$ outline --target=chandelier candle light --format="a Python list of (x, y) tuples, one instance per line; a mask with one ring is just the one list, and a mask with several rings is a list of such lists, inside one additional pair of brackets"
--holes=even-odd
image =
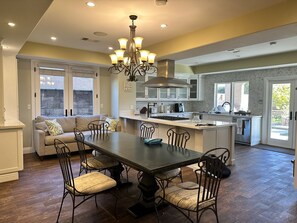
[(156, 54), (150, 52), (146, 50), (141, 50), (142, 43), (143, 37), (135, 37), (136, 25), (135, 27), (134, 22), (138, 17), (135, 15), (131, 15), (128, 17), (132, 20), (132, 25), (130, 25), (130, 36), (129, 43), (127, 48), (128, 39), (124, 38), (118, 39), (120, 46), (120, 50), (115, 50), (115, 54), (110, 55), (112, 66), (108, 70), (114, 73), (124, 72), (125, 75), (128, 76), (128, 81), (137, 81), (136, 75), (143, 75), (155, 73), (158, 69), (153, 65), (155, 60)]

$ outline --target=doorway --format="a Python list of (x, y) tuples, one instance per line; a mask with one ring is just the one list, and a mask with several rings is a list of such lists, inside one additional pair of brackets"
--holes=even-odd
[(268, 101), (267, 118), (268, 116), (267, 125), (267, 144), (274, 146), (284, 147), (285, 148), (294, 149), (295, 120), (297, 119), (296, 104), (296, 80), (289, 79), (287, 80), (269, 80), (268, 85)]

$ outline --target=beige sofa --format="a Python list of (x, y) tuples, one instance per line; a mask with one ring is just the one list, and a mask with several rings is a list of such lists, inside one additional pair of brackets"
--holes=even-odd
[[(73, 133), (74, 128), (78, 128), (80, 130), (84, 133), (89, 133), (88, 125), (91, 121), (98, 120), (105, 120), (107, 116), (103, 115), (93, 115), (89, 116), (79, 116), (59, 117), (55, 118), (51, 117), (40, 116), (36, 117), (33, 123), (33, 145), (35, 150), (37, 154), (41, 157), (48, 155), (57, 154), (54, 145), (54, 139), (59, 139), (66, 143), (71, 151), (77, 151), (77, 145), (74, 136), (74, 131)], [(56, 119), (59, 124), (60, 124), (62, 128), (64, 133), (56, 136), (52, 136), (49, 134), (45, 120), (51, 120)], [(118, 125), (115, 130), (118, 131), (120, 127)]]

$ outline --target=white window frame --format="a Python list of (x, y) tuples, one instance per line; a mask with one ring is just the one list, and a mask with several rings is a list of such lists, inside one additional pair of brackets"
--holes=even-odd
[(100, 93), (99, 89), (100, 83), (99, 72), (99, 68), (80, 67), (72, 66), (71, 65), (57, 64), (48, 62), (32, 61), (31, 63), (31, 67), (32, 101), (32, 116), (33, 118), (41, 114), (40, 107), (40, 78), (39, 67), (59, 68), (65, 71), (64, 75), (65, 79), (65, 83), (64, 84), (65, 88), (64, 99), (64, 106), (68, 111), (68, 116), (70, 116), (70, 109), (73, 109), (73, 83), (72, 78), (73, 76), (88, 77), (94, 77), (93, 90), (94, 94), (93, 95), (93, 114), (100, 114)]
[[(214, 83), (214, 107), (217, 107), (218, 106), (217, 101), (217, 85), (220, 84), (230, 84), (230, 97), (231, 97), (229, 102), (231, 106), (231, 110), (233, 111), (234, 107), (234, 85), (237, 83), (249, 83), (249, 81), (235, 81), (233, 82), (222, 82)], [(250, 97), (249, 99), (249, 104), (250, 102)], [(249, 106), (248, 104), (248, 108), (249, 110)], [(250, 92), (250, 89), (249, 90)], [(250, 96), (250, 93), (249, 94)]]

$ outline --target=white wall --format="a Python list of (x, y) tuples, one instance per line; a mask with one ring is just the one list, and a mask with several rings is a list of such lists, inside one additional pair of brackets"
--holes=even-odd
[(4, 114), (7, 121), (12, 120), (18, 120), (19, 118), (18, 96), (18, 83), (17, 64), (16, 55), (10, 55), (8, 56), (4, 56), (3, 59), (3, 78), (4, 100), (4, 104), (5, 110), (6, 110)]
[[(3, 56), (2, 46), (0, 43), (0, 125), (4, 124), (4, 85), (3, 81), (4, 77), (3, 72), (3, 58), (2, 60)], [(1, 40), (0, 42), (1, 44)]]
[(120, 114), (121, 110), (122, 111), (134, 110), (134, 109), (136, 105), (136, 86), (135, 82), (128, 82), (127, 84), (127, 76), (126, 76), (122, 73), (118, 74), (111, 74), (111, 102), (112, 100), (111, 109), (111, 115), (116, 118), (118, 118)]

